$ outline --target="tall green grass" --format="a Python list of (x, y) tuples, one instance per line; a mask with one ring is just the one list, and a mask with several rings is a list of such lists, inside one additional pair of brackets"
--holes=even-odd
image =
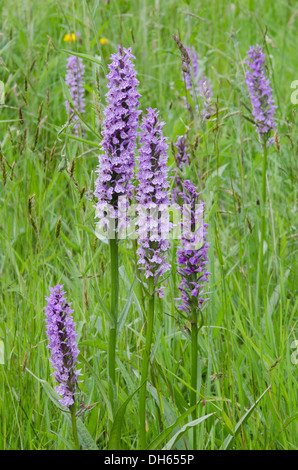
[[(109, 247), (94, 236), (94, 203), (92, 199), (101, 127), (94, 95), (98, 70), (101, 114), (105, 103), (107, 64), (118, 43), (133, 47), (140, 82), (141, 108), (157, 107), (166, 123), (164, 130), (170, 141), (192, 124), (182, 99), (183, 84), (179, 52), (171, 36), (179, 33), (184, 45), (193, 45), (199, 54), (201, 67), (212, 82), (218, 113), (202, 132), (189, 131), (193, 145), (192, 165), (187, 169), (188, 177), (198, 185), (206, 202), (211, 279), (209, 287), (211, 292), (198, 339), (199, 355), (198, 368), (197, 417), (213, 414), (197, 426), (197, 446), (201, 449), (297, 449), (297, 367), (293, 343), (297, 337), (295, 201), (296, 197), (297, 107), (291, 103), (291, 82), (297, 79), (296, 47), (297, 9), (294, 1), (236, 1), (231, 4), (218, 0), (210, 2), (180, 1), (40, 2), (15, 0), (10, 4), (1, 3), (0, 79), (5, 85), (5, 104), (0, 107), (1, 172), (0, 177), (0, 449), (66, 449), (72, 441), (71, 428), (64, 415), (53, 404), (43, 386), (32, 374), (53, 386), (44, 320), (45, 297), (51, 284), (63, 283), (74, 308), (81, 354), (82, 380), (78, 401), (91, 409), (83, 413), (84, 423), (99, 449), (106, 449), (112, 436), (119, 443), (119, 436), (113, 427), (113, 406), (109, 398), (108, 365), (108, 314), (111, 293)], [(156, 300), (153, 338), (146, 404), (146, 439), (152, 448), (163, 448), (178, 433), (171, 444), (178, 449), (192, 449), (192, 431), (186, 425), (192, 419), (189, 413), (191, 343), (187, 331), (189, 325), (177, 312), (175, 301), (179, 279), (175, 266), (175, 248), (171, 252), (173, 271), (167, 281), (166, 298)], [(138, 444), (138, 391), (126, 402), (140, 385), (145, 336), (146, 304), (136, 277), (133, 243), (127, 240), (119, 246), (119, 322), (116, 356), (116, 382), (118, 407), (127, 402), (118, 418), (121, 423), (121, 448), (136, 449)], [(278, 143), (268, 151), (266, 224), (260, 297), (256, 298), (261, 227), (262, 173), (262, 151), (245, 105), (250, 106), (244, 81), (243, 60), (249, 45), (264, 44), (268, 67), (278, 111)], [(67, 122), (63, 82), (67, 55), (61, 49), (87, 54), (102, 64), (85, 60), (87, 110), (84, 118), (88, 125), (81, 140), (74, 138), (64, 126)], [(66, 45), (62, 39), (68, 31), (81, 32), (81, 41)], [(73, 172), (56, 170), (65, 155), (70, 165), (75, 156)], [(108, 38), (109, 44), (100, 44), (100, 37)], [(174, 160), (170, 150), (169, 163), (173, 166)], [(61, 217), (60, 234), (56, 229)]]

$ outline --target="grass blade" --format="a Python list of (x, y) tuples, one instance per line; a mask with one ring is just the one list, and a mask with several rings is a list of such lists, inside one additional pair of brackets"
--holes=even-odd
[(230, 434), (225, 440), (222, 447), (222, 450), (229, 450), (233, 442), (233, 441), (238, 434), (241, 428), (242, 424), (244, 424), (252, 413), (260, 401), (267, 392), (271, 388), (271, 384), (262, 394), (252, 406), (244, 415), (237, 424), (234, 429), (233, 434)]

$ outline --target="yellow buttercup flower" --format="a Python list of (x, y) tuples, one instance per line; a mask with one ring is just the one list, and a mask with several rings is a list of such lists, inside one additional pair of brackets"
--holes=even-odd
[(101, 43), (99, 44), (108, 44), (109, 42), (109, 40), (105, 38), (100, 38), (99, 42)]
[(64, 42), (68, 42), (70, 43), (75, 41), (76, 39), (76, 35), (73, 33), (69, 34), (66, 34), (64, 37)]

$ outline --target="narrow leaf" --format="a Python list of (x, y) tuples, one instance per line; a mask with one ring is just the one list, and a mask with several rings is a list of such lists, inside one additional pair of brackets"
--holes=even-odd
[[(66, 419), (71, 427), (71, 419), (70, 414), (67, 408), (62, 405), (59, 401), (60, 397), (47, 382), (39, 378), (33, 374), (30, 370), (26, 368), (27, 371), (37, 380), (42, 384), (43, 388), (50, 399), (63, 413)], [(95, 442), (84, 424), (80, 418), (76, 419), (79, 441), (83, 449), (88, 450), (98, 450), (97, 446)]]
[(252, 413), (260, 401), (267, 392), (271, 387), (270, 385), (257, 400), (252, 406), (244, 415), (237, 424), (234, 429), (233, 434), (234, 435), (230, 434), (225, 440), (222, 447), (222, 450), (229, 450), (231, 446), (233, 441), (238, 434), (241, 428), (242, 424), (244, 424)]
[(209, 414), (204, 416), (190, 422), (183, 426), (170, 440), (165, 446), (162, 450), (170, 450), (176, 442), (188, 428), (190, 428), (199, 425), (211, 416), (215, 414), (216, 413), (211, 413)]
[(115, 418), (111, 432), (108, 448), (110, 450), (121, 450), (121, 430), (122, 424), (124, 417), (125, 412), (128, 404), (132, 398), (143, 385), (145, 383), (143, 382), (140, 387), (137, 388), (127, 399), (121, 406), (118, 411)]
[(134, 287), (136, 278), (135, 277), (131, 285), (129, 293), (128, 298), (124, 307), (119, 317), (118, 322), (118, 326), (117, 334), (118, 336), (121, 332), (125, 323), (131, 304), (132, 300), (132, 296), (134, 292)]
[(159, 449), (162, 444), (167, 438), (175, 429), (178, 425), (182, 424), (189, 415), (197, 406), (197, 404), (191, 407), (176, 420), (175, 423), (170, 426), (162, 431), (149, 445), (146, 450), (154, 450)]
[(113, 414), (111, 406), (111, 404), (106, 393), (106, 391), (100, 379), (92, 367), (82, 354), (80, 354), (79, 357), (80, 362), (84, 363), (87, 368), (94, 378), (99, 390), (101, 396), (107, 408), (108, 414), (110, 420), (113, 420)]

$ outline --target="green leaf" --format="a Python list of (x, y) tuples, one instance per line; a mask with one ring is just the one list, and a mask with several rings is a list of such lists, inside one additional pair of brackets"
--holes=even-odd
[(73, 450), (73, 444), (64, 438), (60, 433), (56, 433), (55, 431), (51, 430), (49, 432), (57, 436), (66, 446), (69, 450)]
[(1, 80), (0, 82), (0, 105), (3, 104), (4, 104), (5, 100), (5, 93), (4, 84)]
[(0, 364), (4, 364), (4, 343), (0, 338)]
[(96, 288), (92, 285), (92, 287), (96, 296), (96, 298), (101, 307), (103, 311), (106, 315), (110, 324), (111, 327), (114, 326), (115, 322), (115, 320), (111, 313), (110, 309), (107, 306), (104, 302), (99, 293), (98, 289), (94, 289)]
[(63, 156), (57, 168), (57, 172), (63, 172), (67, 167), (67, 160), (65, 156)]
[(5, 350), (4, 337), (4, 333), (2, 328), (0, 326), (0, 364), (4, 364), (5, 362)]
[[(98, 148), (99, 151), (100, 149), (98, 143), (82, 138), (79, 137), (74, 135), (68, 134), (67, 137), (68, 139), (73, 140), (84, 143), (90, 146), (92, 146)], [(52, 124), (53, 128), (57, 131), (58, 135), (62, 135), (64, 136), (66, 135), (66, 131), (64, 130), (68, 127), (67, 123), (66, 125), (61, 127), (57, 126), (54, 124)]]
[(175, 423), (170, 426), (162, 431), (149, 445), (146, 450), (154, 450), (159, 449), (162, 444), (167, 438), (175, 429), (178, 425), (182, 424), (189, 415), (197, 406), (197, 404), (191, 407), (176, 420)]
[(50, 399), (56, 406), (58, 408), (62, 411), (64, 412), (68, 412), (68, 408), (67, 408), (61, 404), (59, 400), (61, 399), (61, 398), (46, 381), (39, 378), (28, 369), (26, 367), (26, 369), (34, 378), (40, 382), (43, 388), (47, 395)]
[(76, 226), (90, 234), (90, 235), (95, 236), (95, 231), (84, 225), (80, 224), (76, 223), (78, 224), (73, 224)]
[[(86, 126), (95, 137), (101, 140), (102, 136), (99, 135), (85, 120), (75, 107), (68, 87), (61, 77), (61, 84), (66, 98), (69, 102), (71, 106), (72, 109), (79, 118), (82, 123)], [(61, 129), (61, 133), (63, 130), (64, 129)]]
[(72, 242), (69, 239), (64, 233), (64, 232), (61, 231), (60, 234), (60, 236), (69, 246), (70, 247), (75, 251), (78, 253), (82, 252), (81, 251), (81, 250), (80, 246), (76, 245)]
[[(131, 282), (130, 278), (128, 274), (125, 266), (120, 266), (119, 269), (119, 273), (125, 285), (126, 289), (130, 289), (131, 283)], [(135, 306), (141, 316), (142, 316), (146, 314), (144, 313), (140, 302), (135, 292), (132, 292), (132, 294), (134, 301)]]
[(213, 171), (211, 175), (208, 177), (208, 181), (215, 177), (221, 177), (224, 171), (229, 165), (229, 163), (227, 163), (223, 165), (217, 169)]
[(126, 401), (122, 404), (117, 413), (112, 427), (108, 448), (110, 450), (121, 450), (121, 430), (122, 424), (124, 417), (125, 412), (128, 404), (132, 398), (143, 385), (146, 382), (143, 382), (140, 387), (139, 387), (128, 397)]
[(233, 441), (238, 434), (241, 428), (242, 424), (244, 424), (252, 413), (260, 401), (267, 392), (271, 387), (271, 384), (257, 400), (252, 406), (244, 415), (240, 420), (235, 427), (233, 431), (233, 434), (228, 435), (223, 444), (221, 450), (229, 450), (231, 446)]
[[(78, 436), (79, 442), (83, 449), (86, 450), (98, 450), (98, 448), (95, 442), (85, 425), (81, 419), (82, 418), (77, 418), (76, 420)], [(71, 418), (69, 414), (68, 415), (67, 413), (66, 418), (71, 427), (72, 426), (71, 422)]]
[(183, 426), (170, 440), (165, 446), (162, 450), (170, 450), (176, 442), (182, 435), (187, 429), (198, 425), (203, 422), (211, 416), (215, 414), (216, 413), (211, 413), (209, 414), (204, 416), (190, 422)]
[(79, 57), (88, 61), (91, 62), (95, 63), (105, 70), (102, 62), (95, 57), (94, 56), (82, 53), (79, 53), (71, 50), (61, 49), (59, 50), (70, 55)]
[(117, 326), (117, 336), (120, 334), (123, 328), (129, 311), (131, 304), (132, 300), (132, 296), (134, 292), (134, 287), (136, 279), (135, 277), (131, 285), (129, 293), (128, 298), (124, 307), (118, 319)]
[(96, 373), (92, 367), (82, 354), (80, 354), (79, 357), (79, 361), (85, 364), (85, 365), (91, 374), (94, 378), (99, 390), (101, 396), (107, 408), (109, 418), (112, 422), (113, 418), (113, 413), (110, 401), (109, 400), (105, 389), (101, 381)]
[(82, 421), (80, 417), (78, 420), (77, 418), (77, 425), (79, 441), (86, 450), (98, 450), (96, 443), (93, 439), (86, 427)]
[[(95, 251), (97, 252), (93, 255), (91, 260), (85, 268), (84, 270), (83, 277), (87, 274), (90, 268), (93, 264), (97, 264), (95, 262), (100, 255), (102, 255), (102, 245)], [(95, 236), (95, 233), (94, 234)]]
[[(41, 383), (43, 388), (47, 395), (50, 399), (63, 413), (70, 426), (72, 427), (70, 414), (68, 408), (64, 407), (59, 401), (60, 397), (46, 381), (39, 378), (33, 374), (30, 370), (26, 368), (27, 371), (37, 380)], [(85, 450), (99, 450), (95, 442), (84, 424), (80, 418), (76, 419), (77, 426), (78, 436), (80, 444)]]

